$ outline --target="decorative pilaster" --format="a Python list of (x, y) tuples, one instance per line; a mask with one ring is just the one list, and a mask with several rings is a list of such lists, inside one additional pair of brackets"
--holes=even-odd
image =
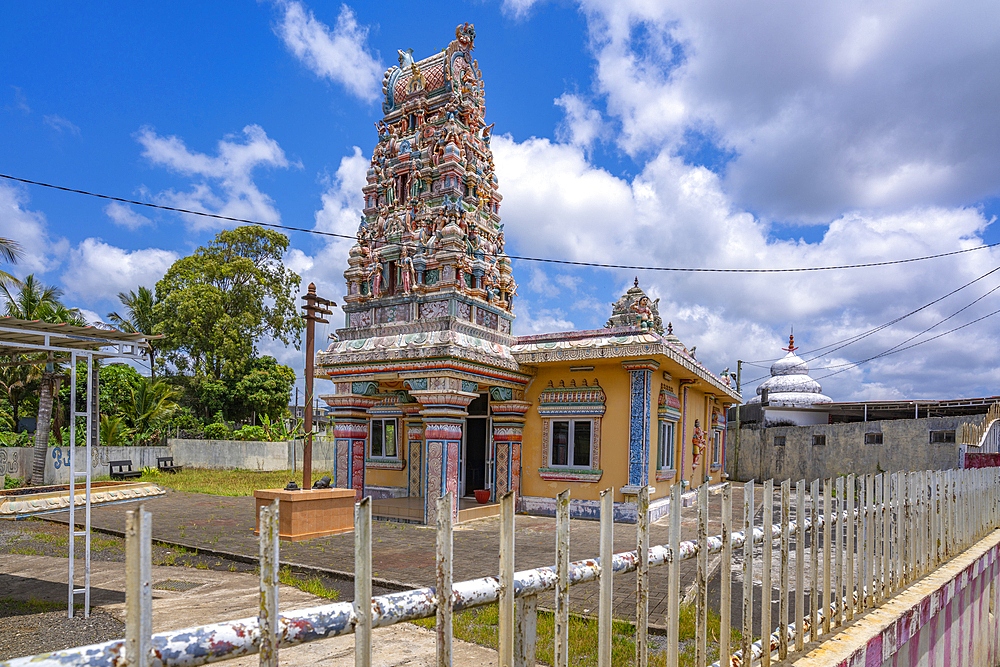
[(415, 497), (421, 496), (422, 488), (422, 482), (424, 430), (424, 424), (420, 413), (421, 405), (417, 403), (401, 406), (405, 415), (404, 420), (404, 433), (406, 446), (407, 468), (408, 472), (407, 479), (408, 496)]
[(649, 430), (652, 416), (652, 372), (660, 366), (656, 360), (636, 360), (622, 363), (623, 368), (630, 372), (629, 453), (629, 469), (628, 488), (637, 489), (648, 484), (649, 458)]
[[(436, 524), (436, 508), (438, 498), (451, 491), (457, 499), (459, 460), (467, 407), (479, 394), (461, 391), (461, 380), (453, 378), (430, 378), (428, 390), (411, 390), (411, 395), (423, 406), (420, 412), (424, 423), (424, 524)], [(457, 519), (458, 505), (457, 501), (454, 506), (454, 518)]]
[(503, 402), (491, 402), (491, 409), (493, 416), (493, 439), (496, 450), (495, 455), (495, 477), (492, 496), (494, 500), (501, 495), (509, 491), (515, 492), (515, 505), (519, 496), (521, 464), (521, 445), (526, 413), (531, 406), (529, 402), (518, 400), (508, 400)]
[(365, 478), (365, 452), (370, 423), (368, 411), (378, 400), (372, 397), (353, 394), (343, 394), (322, 397), (332, 409), (335, 450), (334, 485), (338, 488), (354, 488), (357, 501), (363, 497)]

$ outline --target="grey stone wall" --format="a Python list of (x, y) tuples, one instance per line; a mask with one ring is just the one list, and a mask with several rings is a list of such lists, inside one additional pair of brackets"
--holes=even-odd
[[(957, 443), (930, 444), (929, 431), (946, 430), (960, 431), (961, 424), (981, 420), (981, 416), (968, 417), (949, 417), (844, 423), (809, 426), (789, 426), (765, 428), (744, 427), (740, 429), (739, 461), (737, 466), (735, 429), (731, 426), (727, 434), (726, 469), (732, 480), (810, 480), (854, 473), (861, 474), (895, 471), (959, 468), (959, 447)], [(865, 444), (865, 433), (881, 431), (883, 442), (879, 445)], [(825, 435), (825, 445), (813, 445), (813, 435)], [(783, 446), (774, 444), (776, 436), (786, 438)]]

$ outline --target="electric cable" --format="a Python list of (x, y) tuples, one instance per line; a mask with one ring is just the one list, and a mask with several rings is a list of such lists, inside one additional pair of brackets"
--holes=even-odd
[[(999, 242), (954, 251), (898, 260), (855, 264), (813, 267), (753, 269), (687, 267), (663, 267), (632, 265), (625, 265), (512, 255), (506, 255), (513, 260), (596, 268), (650, 271), (702, 273), (739, 273), (750, 274), (808, 272), (877, 267), (917, 262), (957, 255), (1000, 246)], [(139, 201), (41, 182), (21, 178), (1, 173), (0, 178), (32, 185), (134, 205), (228, 221), (351, 240), (356, 240), (356, 236), (257, 221)], [(410, 244), (387, 243), (387, 245), (408, 245)]]

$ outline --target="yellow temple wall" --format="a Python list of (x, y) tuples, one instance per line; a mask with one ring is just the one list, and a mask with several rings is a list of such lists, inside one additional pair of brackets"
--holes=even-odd
[[(628, 483), (629, 397), (629, 374), (617, 359), (609, 361), (591, 360), (539, 365), (537, 374), (526, 393), (525, 399), (533, 404), (527, 414), (522, 443), (522, 456), (521, 495), (554, 498), (563, 489), (570, 488), (572, 499), (599, 500), (602, 489), (614, 488), (614, 501), (621, 502), (625, 500), (619, 489)], [(557, 387), (561, 379), (567, 387), (573, 379), (579, 386), (584, 378), (591, 385), (595, 377), (606, 395), (605, 413), (601, 419), (600, 456), (599, 467), (603, 471), (599, 482), (552, 481), (540, 479), (539, 468), (548, 466), (542, 459), (542, 419), (537, 410), (539, 396), (548, 386), (550, 380)], [(593, 365), (593, 371), (570, 371), (570, 366)]]

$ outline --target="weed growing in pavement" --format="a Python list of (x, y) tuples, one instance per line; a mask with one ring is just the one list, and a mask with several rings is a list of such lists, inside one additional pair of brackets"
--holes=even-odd
[[(5, 597), (0, 599), (0, 617), (11, 616), (18, 616), (43, 613), (55, 611), (61, 611), (65, 613), (66, 609), (66, 601), (58, 602), (41, 600), (36, 598), (31, 598), (26, 601)], [(73, 608), (80, 609), (83, 607), (83, 603), (75, 603)]]
[(24, 545), (18, 545), (10, 549), (10, 553), (20, 555), (39, 556), (44, 555), (43, 551), (33, 547)]
[[(496, 649), (498, 645), (499, 612), (496, 604), (456, 613), (453, 618), (453, 633), (456, 638)], [(597, 664), (598, 638), (598, 620), (590, 618), (570, 615), (570, 654), (574, 659), (574, 665), (585, 667)], [(634, 646), (635, 626), (627, 621), (614, 620), (612, 631), (612, 664), (624, 667), (634, 665)], [(554, 657), (554, 617), (550, 611), (538, 611), (536, 657), (539, 662), (552, 664)], [(695, 664), (695, 646), (694, 642), (695, 612), (693, 604), (681, 608), (679, 638), (683, 648), (680, 657), (680, 667), (689, 667)], [(714, 661), (718, 656), (719, 615), (709, 613), (709, 660)], [(649, 664), (653, 667), (663, 667), (666, 663), (666, 651), (654, 650), (655, 641), (651, 647)], [(434, 617), (412, 621), (419, 626), (432, 629), (436, 626)], [(740, 633), (733, 629), (731, 645), (738, 645)]]
[(340, 596), (339, 590), (327, 588), (319, 576), (313, 575), (312, 576), (299, 574), (293, 572), (287, 566), (279, 570), (279, 582), (286, 585), (292, 586), (298, 589), (316, 596), (332, 600), (338, 600)]

